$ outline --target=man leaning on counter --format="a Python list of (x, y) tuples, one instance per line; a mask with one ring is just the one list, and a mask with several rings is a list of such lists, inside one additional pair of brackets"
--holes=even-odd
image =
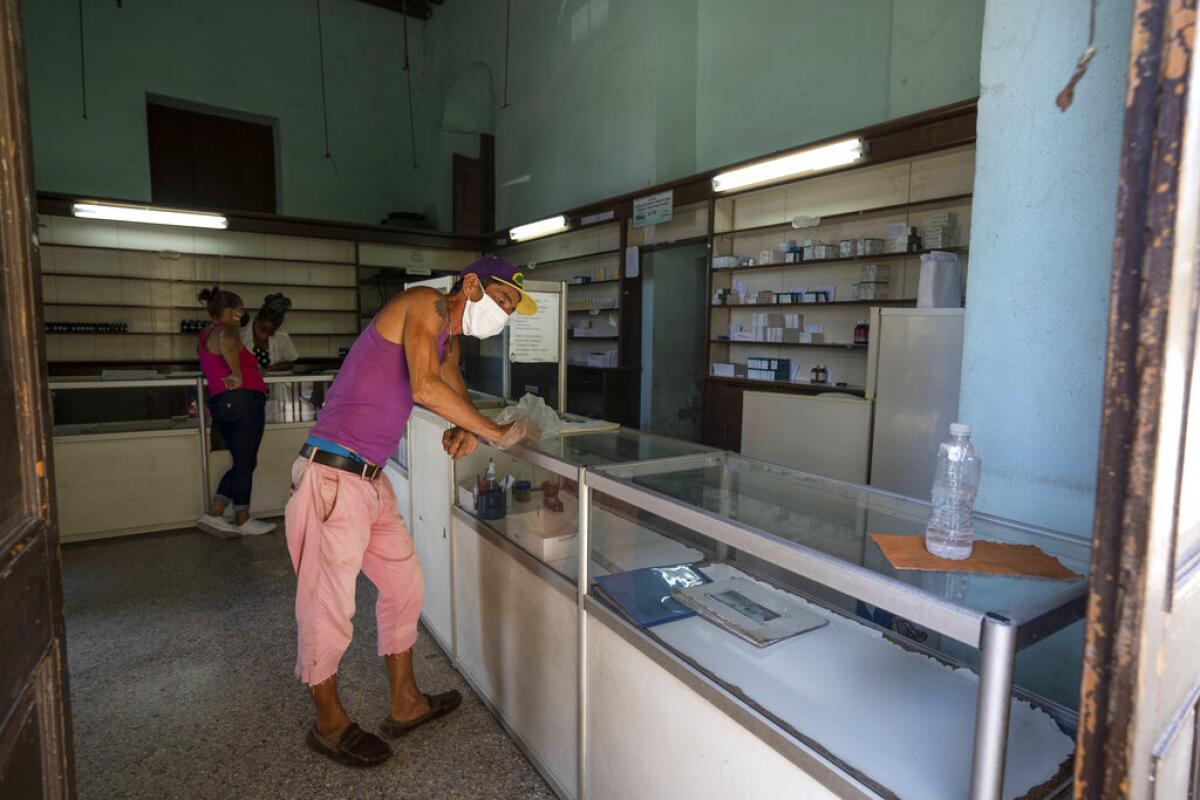
[(336, 675), (339, 662), (351, 641), (356, 577), (361, 569), (377, 587), (378, 654), (386, 660), (391, 690), (390, 710), (378, 729), (393, 740), (454, 710), (462, 700), (457, 691), (428, 696), (416, 688), (411, 659), (423, 600), (423, 579), (408, 529), (398, 514), (392, 489), (381, 467), (398, 446), (414, 404), (419, 403), (456, 426), (446, 432), (442, 444), (453, 459), (473, 453), (481, 436), (505, 449), (535, 434), (523, 420), (500, 426), (477, 412), (470, 400), (460, 370), (459, 334), (485, 339), (502, 331), (512, 313), (535, 314), (538, 305), (523, 289), (523, 275), (506, 259), (488, 256), (469, 266), (448, 294), (423, 286), (402, 292), (385, 305), (353, 344), (292, 470), (292, 494), (285, 511), (287, 544), (297, 578), (295, 611), (298, 631), (297, 677), (309, 686), (318, 717), (306, 738), (311, 749), (350, 766), (378, 766), (392, 754), (386, 741), (353, 723), (338, 698)]

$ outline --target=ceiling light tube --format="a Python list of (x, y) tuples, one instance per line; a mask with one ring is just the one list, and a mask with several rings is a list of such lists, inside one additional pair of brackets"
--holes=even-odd
[(510, 239), (514, 241), (523, 241), (537, 238), (568, 230), (567, 217), (559, 215), (554, 217), (548, 218), (514, 227), (509, 232)]
[(866, 153), (866, 144), (863, 138), (855, 137), (801, 150), (790, 154), (732, 170), (719, 174), (712, 179), (713, 192), (726, 192), (775, 181), (803, 174), (825, 170), (852, 163), (861, 159)]
[(214, 213), (166, 210), (143, 206), (134, 206), (103, 203), (77, 202), (72, 205), (73, 216), (81, 218), (178, 226), (196, 227), (214, 229), (228, 229), (228, 220), (224, 215)]

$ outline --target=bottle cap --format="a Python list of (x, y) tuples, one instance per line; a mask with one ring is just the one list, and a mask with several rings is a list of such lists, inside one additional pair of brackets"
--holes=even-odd
[(972, 431), (970, 424), (956, 422), (950, 424), (950, 434), (956, 436), (969, 436)]

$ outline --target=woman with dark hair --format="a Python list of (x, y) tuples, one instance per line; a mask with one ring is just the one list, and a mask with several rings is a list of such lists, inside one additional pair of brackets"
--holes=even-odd
[[(265, 534), (273, 530), (276, 525), (249, 518), (252, 479), (265, 424), (266, 387), (254, 358), (241, 342), (239, 327), (245, 309), (240, 296), (215, 286), (200, 292), (199, 299), (204, 303), (213, 322), (199, 334), (199, 360), (209, 389), (209, 406), (214, 427), (222, 433), (232, 458), (232, 465), (222, 478), (208, 512), (198, 520), (197, 527), (219, 537)], [(235, 509), (232, 524), (222, 517), (229, 504)]]
[(242, 343), (253, 355), (261, 370), (283, 370), (290, 369), (298, 358), (299, 354), (288, 333), (282, 329), (284, 318), (291, 305), (291, 300), (279, 292), (264, 297), (264, 303), (251, 323), (243, 326), (241, 330)]

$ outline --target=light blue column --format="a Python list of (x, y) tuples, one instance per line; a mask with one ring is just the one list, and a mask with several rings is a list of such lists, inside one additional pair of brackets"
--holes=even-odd
[(972, 424), (984, 467), (978, 509), (1088, 537), (1093, 515), (1123, 105), (1132, 11), (1129, 0), (1100, 0), (1097, 24), (1097, 53), (1069, 111), (1061, 112), (1054, 103), (1085, 45), (1088, 32), (1087, 3), (1056, 0), (1007, 0), (987, 4), (983, 35), (976, 177), (970, 253), (960, 419)]

